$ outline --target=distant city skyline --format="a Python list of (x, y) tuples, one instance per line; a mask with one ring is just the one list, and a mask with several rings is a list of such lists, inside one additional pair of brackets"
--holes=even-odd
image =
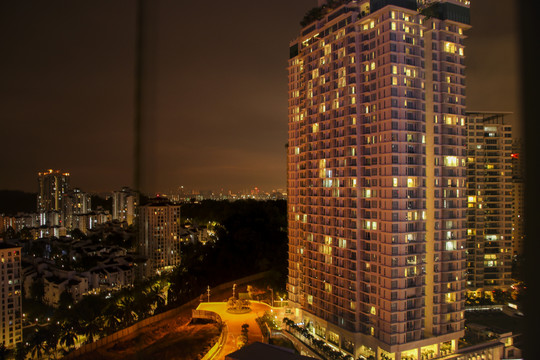
[[(234, 7), (226, 3), (216, 3), (209, 9), (206, 4), (152, 2), (157, 7), (147, 16), (160, 26), (151, 29), (153, 57), (149, 59), (151, 83), (148, 88), (152, 104), (153, 133), (146, 134), (154, 148), (149, 160), (152, 183), (148, 192), (163, 193), (182, 185), (187, 188), (238, 191), (256, 186), (266, 191), (286, 187), (287, 78), (285, 69), (288, 52), (287, 44), (300, 29), (299, 21), (308, 9), (317, 5), (315, 0), (288, 2), (254, 3), (243, 0)], [(133, 1), (95, 1), (88, 4), (1, 3), (0, 8), (0, 40), (5, 45), (0, 67), (4, 70), (0, 93), (3, 153), (13, 154), (4, 159), (0, 188), (37, 192), (36, 173), (52, 168), (70, 172), (73, 184), (88, 192), (109, 192), (133, 185), (133, 57), (135, 10)], [(473, 0), (471, 6), (472, 29), (467, 34), (465, 53), (467, 64), (467, 111), (511, 111), (519, 119), (517, 104), (517, 55), (514, 2), (507, 0)], [(514, 133), (520, 134), (521, 126), (517, 122)], [(277, 17), (282, 25), (275, 26)], [(190, 35), (197, 28), (197, 35)]]

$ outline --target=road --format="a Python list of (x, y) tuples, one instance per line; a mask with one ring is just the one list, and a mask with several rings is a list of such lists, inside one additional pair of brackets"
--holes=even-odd
[(223, 322), (227, 324), (228, 328), (228, 337), (221, 351), (214, 358), (214, 360), (224, 360), (225, 356), (237, 350), (236, 339), (241, 335), (242, 325), (247, 323), (249, 325), (248, 340), (248, 344), (256, 341), (263, 342), (263, 337), (261, 331), (255, 319), (263, 315), (266, 311), (270, 311), (271, 307), (263, 303), (253, 302), (251, 304), (251, 312), (244, 314), (233, 314), (227, 312), (227, 302), (208, 302), (206, 303), (200, 303), (196, 310), (203, 310), (215, 312), (220, 315)]

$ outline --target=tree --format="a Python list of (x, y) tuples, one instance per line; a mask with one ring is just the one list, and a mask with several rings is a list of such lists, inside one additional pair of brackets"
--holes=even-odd
[(74, 347), (78, 338), (75, 327), (76, 326), (74, 322), (68, 322), (66, 321), (61, 325), (59, 335), (59, 341), (61, 345), (65, 346), (68, 350), (72, 347)]
[(72, 295), (66, 290), (64, 290), (60, 295), (59, 302), (59, 306), (61, 309), (65, 309), (74, 303)]
[(130, 295), (123, 295), (116, 303), (117, 315), (116, 315), (118, 319), (127, 324), (131, 324), (138, 320), (138, 315), (135, 311), (136, 304), (134, 300), (135, 300), (134, 296)]
[(25, 360), (27, 356), (28, 351), (29, 351), (28, 347), (25, 342), (18, 342), (15, 349), (15, 360)]
[(104, 311), (107, 304), (102, 296), (98, 295), (87, 295), (81, 299), (78, 303), (74, 305), (73, 309), (78, 318), (78, 324), (77, 328), (80, 334), (87, 336), (87, 342), (90, 343), (94, 341), (103, 333), (104, 317)]
[(33, 300), (40, 302), (42, 301), (44, 294), (44, 286), (42, 278), (38, 278), (40, 279), (35, 279), (32, 283), (30, 289), (30, 295)]
[(166, 306), (168, 301), (168, 291), (171, 284), (167, 280), (163, 279), (158, 279), (150, 285), (142, 292), (145, 297), (144, 302), (150, 305), (150, 315), (153, 315), (156, 309), (162, 308)]
[(43, 327), (36, 330), (32, 335), (29, 340), (29, 345), (32, 358), (40, 358), (46, 351), (47, 329)]
[(46, 339), (45, 350), (49, 355), (49, 359), (53, 358), (56, 359), (57, 357), (57, 351), (60, 338), (60, 326), (54, 323), (46, 327), (47, 332), (46, 333)]
[(8, 355), (9, 351), (6, 347), (5, 344), (4, 340), (0, 345), (0, 358), (1, 360), (5, 360), (6, 356)]

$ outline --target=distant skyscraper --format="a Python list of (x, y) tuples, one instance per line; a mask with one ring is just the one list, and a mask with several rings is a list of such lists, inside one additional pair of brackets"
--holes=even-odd
[(1, 308), (1, 317), (0, 327), (1, 341), (9, 348), (13, 348), (17, 343), (22, 341), (21, 282), (21, 255), (20, 253), (21, 247), (13, 246), (0, 242), (0, 271), (2, 279), (0, 285), (2, 297)]
[(170, 271), (176, 266), (180, 264), (181, 255), (180, 250), (180, 206), (172, 204), (165, 198), (155, 198), (150, 203), (139, 208), (139, 254), (147, 258), (149, 269), (145, 272), (148, 277), (164, 271)]
[(83, 192), (79, 188), (75, 188), (63, 196), (62, 203), (63, 203), (62, 210), (62, 217), (63, 221), (62, 226), (70, 230), (78, 226), (74, 226), (75, 221), (74, 215), (88, 214), (87, 213), (91, 212), (91, 198), (90, 194)]
[(70, 173), (63, 173), (59, 170), (50, 170), (38, 173), (38, 186), (37, 211), (40, 215), (40, 225), (59, 225), (54, 219), (58, 219), (62, 209), (62, 199), (64, 194), (66, 194), (69, 188), (69, 183)]
[(468, 197), (467, 246), (467, 287), (471, 290), (490, 291), (496, 288), (508, 288), (512, 283), (511, 275), (512, 249), (513, 196), (512, 169), (512, 128), (505, 118), (505, 114), (480, 112), (468, 114), (467, 193)]
[(357, 358), (373, 356), (377, 359), (421, 358), (428, 353), (439, 355), (454, 351), (459, 338), (464, 335), (465, 253), (466, 226), (465, 165), (466, 158), (464, 33), (469, 27), (468, 1), (419, 2), (426, 8), (420, 13), (416, 0), (360, 0), (338, 5), (331, 11), (312, 12), (313, 18), (306, 18), (300, 36), (290, 44), (289, 77), (288, 206), (289, 236), (289, 301), (296, 319), (304, 323), (309, 331)]
[(513, 250), (513, 254), (519, 256), (523, 255), (525, 237), (524, 222), (523, 213), (524, 215), (524, 186), (525, 188), (524, 179), (525, 164), (524, 161), (525, 155), (523, 142), (520, 140), (514, 140), (512, 148), (512, 173), (513, 191), (513, 208), (514, 212), (513, 217), (512, 242)]
[(113, 206), (112, 219), (122, 222), (126, 221), (128, 225), (132, 225), (136, 217), (136, 212), (139, 201), (139, 197), (137, 192), (126, 187), (123, 187), (121, 191), (117, 191), (113, 192)]

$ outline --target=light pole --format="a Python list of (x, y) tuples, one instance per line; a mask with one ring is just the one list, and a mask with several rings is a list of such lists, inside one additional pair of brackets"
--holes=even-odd
[(210, 288), (208, 285), (207, 289), (207, 293), (208, 303), (210, 299)]
[(235, 290), (237, 285), (235, 284), (233, 284), (233, 289), (232, 287), (233, 291), (232, 297), (235, 298)]

